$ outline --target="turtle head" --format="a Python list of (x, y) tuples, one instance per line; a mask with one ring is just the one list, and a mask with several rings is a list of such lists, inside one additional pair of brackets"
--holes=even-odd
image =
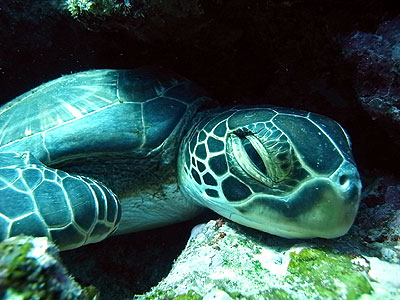
[(227, 218), (246, 226), (280, 236), (291, 238), (311, 238), (315, 237), (334, 238), (347, 233), (355, 218), (359, 204), (361, 185), (359, 175), (352, 156), (349, 138), (340, 125), (331, 119), (316, 114), (284, 108), (236, 108), (226, 111), (216, 111), (212, 113), (203, 113), (199, 121), (186, 135), (182, 144), (179, 157), (178, 169), (180, 186), (183, 193)]

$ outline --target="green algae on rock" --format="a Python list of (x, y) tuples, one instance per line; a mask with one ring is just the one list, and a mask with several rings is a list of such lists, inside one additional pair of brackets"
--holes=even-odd
[(327, 249), (323, 249), (305, 248), (298, 253), (294, 252), (290, 252), (290, 256), (291, 260), (288, 266), (288, 270), (290, 274), (285, 278), (290, 282), (295, 282), (300, 285), (304, 284), (303, 288), (312, 295), (318, 296), (324, 299), (346, 299), (350, 300), (357, 299), (363, 294), (371, 294), (372, 288), (366, 276), (359, 267), (354, 264), (351, 257), (345, 254), (336, 254)]
[(159, 290), (152, 292), (152, 294), (142, 299), (145, 300), (199, 300), (204, 299), (199, 295), (194, 292), (195, 291), (190, 290), (185, 294), (177, 295), (172, 291), (167, 291), (167, 292)]
[(77, 17), (82, 14), (87, 14), (107, 16), (113, 13), (122, 13), (126, 6), (125, 4), (119, 1), (107, 0), (67, 0), (65, 4), (66, 4), (67, 8), (73, 17)]
[(7, 300), (29, 300), (33, 299), (56, 300), (92, 300), (97, 299), (97, 291), (93, 286), (82, 288), (68, 275), (65, 269), (58, 260), (58, 250), (46, 237), (36, 238), (25, 236), (18, 236), (6, 240), (0, 243), (0, 299)]
[[(175, 0), (164, 1), (152, 0), (143, 1), (127, 0), (65, 0), (65, 6), (72, 16), (78, 19), (83, 16), (87, 17), (104, 19), (110, 16), (114, 16), (122, 18), (125, 22), (129, 23), (129, 18), (136, 19), (143, 18), (147, 16), (155, 17), (180, 18), (185, 17), (198, 16), (204, 13), (198, 0), (183, 1)], [(118, 22), (118, 20), (113, 21)]]

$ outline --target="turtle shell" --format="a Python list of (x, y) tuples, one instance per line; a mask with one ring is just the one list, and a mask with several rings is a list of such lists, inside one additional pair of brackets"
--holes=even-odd
[(18, 152), (29, 151), (42, 162), (49, 165), (56, 165), (61, 162), (69, 161), (79, 158), (95, 158), (111, 156), (145, 156), (164, 147), (176, 149), (186, 123), (193, 115), (201, 104), (209, 100), (204, 91), (188, 80), (155, 67), (143, 67), (133, 70), (114, 70), (108, 69), (94, 70), (67, 75), (44, 84), (18, 97), (1, 108), (0, 113), (0, 152), (14, 151)]
[(22, 233), (38, 236), (49, 236), (62, 249), (75, 248), (87, 243), (100, 241), (114, 232), (122, 233), (146, 229), (187, 219), (199, 210), (198, 206), (184, 199), (176, 184), (176, 160), (178, 147), (188, 123), (201, 105), (210, 100), (204, 91), (187, 79), (155, 67), (143, 67), (135, 70), (95, 70), (68, 75), (44, 84), (22, 95), (0, 108), (0, 231), (0, 240)]

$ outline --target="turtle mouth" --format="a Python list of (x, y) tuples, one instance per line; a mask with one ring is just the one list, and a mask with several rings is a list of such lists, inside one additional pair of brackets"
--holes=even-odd
[(361, 184), (358, 177), (345, 177), (339, 176), (344, 184), (341, 185), (326, 178), (314, 178), (303, 184), (303, 186), (289, 196), (282, 197), (267, 195), (257, 195), (247, 202), (238, 204), (235, 208), (238, 212), (233, 212), (229, 217), (234, 221), (243, 225), (286, 238), (335, 238), (347, 233), (354, 221), (358, 208), (360, 197)]

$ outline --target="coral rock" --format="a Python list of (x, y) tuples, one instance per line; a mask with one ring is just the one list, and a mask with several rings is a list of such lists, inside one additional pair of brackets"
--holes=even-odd
[(219, 220), (208, 222), (204, 227), (196, 227), (185, 249), (176, 261), (169, 275), (149, 292), (135, 298), (140, 300), (161, 299), (197, 299), (189, 297), (204, 297), (203, 299), (349, 299), (395, 299), (400, 296), (398, 288), (399, 279), (386, 276), (384, 270), (389, 269), (396, 273), (400, 271), (400, 266), (394, 263), (386, 262), (376, 257), (369, 257), (370, 253), (360, 249), (352, 241), (352, 236), (348, 235), (340, 239), (330, 240), (316, 239), (311, 241), (283, 239), (244, 228), (232, 223)]
[(0, 299), (9, 300), (28, 300), (32, 299), (61, 300), (82, 300), (97, 299), (97, 293), (94, 287), (90, 287), (83, 289), (68, 275), (65, 269), (58, 260), (58, 249), (45, 237), (36, 238), (27, 236), (17, 236), (6, 240), (0, 243)]
[(365, 110), (375, 119), (381, 124), (398, 145), (400, 142), (400, 83), (399, 79), (400, 65), (400, 19), (396, 19), (391, 21), (381, 24), (376, 33), (370, 33), (358, 32), (354, 33), (345, 40), (344, 47), (344, 53), (348, 60), (355, 65), (356, 71), (356, 90), (360, 101)]

